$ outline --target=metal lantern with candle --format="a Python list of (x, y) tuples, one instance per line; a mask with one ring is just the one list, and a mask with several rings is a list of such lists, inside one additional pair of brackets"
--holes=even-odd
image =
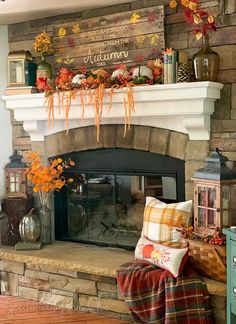
[(22, 160), (22, 156), (17, 154), (16, 150), (13, 155), (10, 158), (10, 163), (7, 164), (5, 168), (6, 193), (6, 197), (9, 198), (26, 198), (27, 196), (27, 189), (28, 191), (27, 182), (26, 171), (27, 165)]
[(217, 147), (215, 151), (211, 156), (206, 158), (207, 166), (196, 171), (192, 179), (194, 183), (194, 231), (197, 235), (202, 236), (214, 235), (216, 228), (221, 232), (222, 228), (236, 225), (236, 170), (230, 169), (226, 164), (228, 158), (223, 155)]
[(23, 86), (35, 86), (36, 80), (36, 72), (37, 66), (33, 61), (31, 53), (28, 51), (12, 51), (14, 52), (9, 52), (8, 57), (8, 79), (9, 85), (10, 87)]

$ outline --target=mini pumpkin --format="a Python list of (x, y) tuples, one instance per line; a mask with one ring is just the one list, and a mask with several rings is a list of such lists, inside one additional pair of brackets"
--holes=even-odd
[(134, 69), (132, 77), (135, 84), (139, 84), (146, 83), (147, 80), (153, 80), (153, 73), (151, 69), (146, 66), (139, 66)]
[(114, 71), (111, 76), (111, 80), (113, 81), (120, 77), (124, 78), (128, 78), (130, 74), (129, 73), (126, 69), (118, 69)]
[(74, 84), (81, 85), (82, 81), (82, 80), (86, 79), (86, 76), (83, 74), (77, 74), (73, 77), (72, 82)]

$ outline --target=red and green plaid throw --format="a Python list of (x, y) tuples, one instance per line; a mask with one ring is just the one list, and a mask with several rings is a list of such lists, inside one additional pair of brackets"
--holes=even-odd
[(209, 295), (205, 284), (199, 276), (187, 265), (185, 267), (182, 273), (178, 278), (174, 278), (167, 270), (163, 270), (149, 263), (142, 261), (136, 261), (121, 265), (117, 270), (117, 280), (124, 297), (135, 323), (175, 324), (213, 324)]

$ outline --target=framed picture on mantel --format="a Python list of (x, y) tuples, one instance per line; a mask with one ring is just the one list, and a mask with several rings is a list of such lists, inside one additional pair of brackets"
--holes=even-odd
[(57, 70), (66, 65), (72, 69), (78, 69), (79, 65), (84, 65), (89, 69), (93, 68), (96, 69), (103, 67), (114, 69), (117, 64), (136, 65), (142, 62), (158, 58), (165, 48), (164, 29), (164, 5), (152, 7), (122, 13), (118, 13), (101, 17), (75, 21), (69, 24), (58, 26), (54, 29), (55, 64)]

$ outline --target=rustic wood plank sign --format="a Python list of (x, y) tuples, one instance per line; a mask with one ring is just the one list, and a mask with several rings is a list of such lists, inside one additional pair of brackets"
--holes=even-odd
[(132, 11), (84, 20), (79, 20), (72, 23), (54, 27), (54, 32), (55, 64), (56, 70), (63, 66), (67, 66), (72, 69), (76, 70), (81, 65), (85, 65), (88, 69), (104, 67), (114, 69), (115, 65), (123, 63), (128, 66), (138, 64), (145, 61), (158, 58), (165, 47), (164, 30), (164, 5)]

